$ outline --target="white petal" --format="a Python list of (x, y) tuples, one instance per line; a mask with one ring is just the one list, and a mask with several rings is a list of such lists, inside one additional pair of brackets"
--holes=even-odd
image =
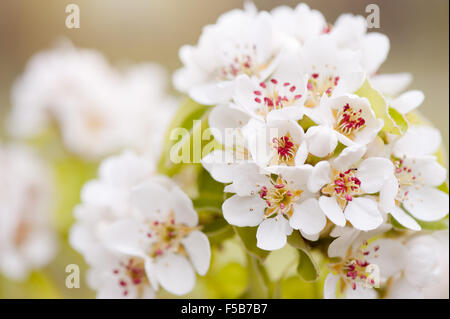
[(324, 157), (333, 152), (337, 145), (338, 141), (336, 135), (332, 129), (328, 127), (324, 126), (314, 126), (310, 127), (306, 133), (306, 139), (309, 152), (314, 155), (320, 157)]
[(395, 202), (399, 189), (398, 179), (393, 175), (392, 177), (388, 178), (382, 187), (380, 191), (379, 198), (380, 206), (384, 211), (389, 212), (396, 206), (396, 202)]
[(336, 299), (337, 285), (339, 280), (338, 276), (331, 273), (329, 273), (326, 278), (324, 284), (323, 292), (324, 294), (324, 299)]
[(423, 293), (421, 289), (413, 285), (406, 280), (400, 278), (393, 283), (389, 291), (387, 298), (390, 299), (423, 299), (424, 297)]
[(236, 129), (244, 126), (249, 120), (249, 116), (245, 113), (234, 108), (232, 108), (227, 105), (218, 105), (212, 109), (209, 115), (208, 120), (209, 127), (211, 128), (211, 132), (216, 140), (222, 144), (231, 147), (236, 143), (237, 139), (236, 135), (238, 131)]
[(370, 82), (374, 88), (389, 96), (395, 96), (405, 89), (411, 83), (412, 79), (412, 75), (409, 73), (398, 73), (394, 74), (382, 74), (371, 77)]
[(295, 229), (298, 229), (307, 234), (312, 235), (318, 234), (325, 227), (326, 223), (326, 218), (319, 205), (318, 200), (314, 198), (311, 198), (306, 200), (299, 204), (294, 204), (294, 211), (293, 215), (289, 219), (290, 226)]
[(361, 182), (361, 189), (366, 193), (375, 193), (381, 190), (386, 181), (394, 176), (394, 166), (391, 161), (385, 158), (378, 157), (375, 157), (364, 160), (360, 165), (359, 164), (356, 176)]
[(224, 183), (228, 183), (232, 182), (233, 169), (237, 166), (234, 163), (233, 156), (232, 152), (227, 152), (220, 150), (215, 150), (202, 158), (201, 162), (204, 168), (209, 172), (213, 179), (219, 182)]
[(317, 241), (319, 239), (320, 235), (320, 233), (319, 233), (312, 235), (305, 233), (300, 230), (300, 232), (303, 238), (304, 238), (310, 241)]
[(171, 253), (167, 253), (162, 256), (157, 258), (155, 265), (155, 269), (158, 280), (162, 287), (169, 292), (178, 295), (183, 295), (191, 291), (194, 287), (196, 278), (195, 279), (195, 274), (191, 264), (185, 257)]
[[(387, 239), (382, 238), (377, 240), (373, 242), (368, 246), (366, 250), (370, 254), (365, 258), (372, 264), (378, 266), (380, 273), (381, 278), (386, 279), (391, 277), (401, 272), (406, 265), (406, 251), (404, 246), (399, 240)], [(377, 252), (374, 251), (377, 246)]]
[(449, 196), (445, 193), (432, 187), (420, 187), (422, 188), (408, 187), (409, 192), (406, 199), (403, 202), (405, 209), (418, 219), (425, 221), (436, 221), (441, 219), (449, 213)]
[(307, 185), (309, 190), (310, 191), (314, 193), (319, 191), (322, 187), (330, 181), (331, 169), (330, 165), (328, 161), (321, 161), (315, 165), (309, 178), (308, 181)]
[(138, 209), (142, 215), (148, 217), (153, 218), (161, 214), (166, 214), (170, 211), (171, 207), (171, 201), (166, 188), (159, 184), (155, 183), (155, 181), (146, 181), (134, 187), (132, 191), (130, 196), (130, 200), (134, 207)]
[(351, 287), (347, 287), (346, 291), (345, 292), (345, 298), (348, 299), (376, 299), (378, 296), (378, 294), (375, 289), (374, 289), (370, 287), (365, 287), (361, 284), (360, 283), (356, 283), (356, 289), (352, 289)]
[(260, 224), (264, 217), (264, 210), (266, 205), (264, 201), (257, 197), (251, 196), (241, 196), (235, 195), (225, 200), (222, 206), (223, 214), (228, 223), (241, 227), (251, 226), (256, 226)]
[(216, 105), (220, 103), (225, 103), (231, 100), (232, 95), (234, 86), (232, 81), (225, 81), (223, 82), (217, 82), (205, 84), (200, 85), (196, 86), (189, 90), (189, 94), (192, 99), (197, 102), (201, 104), (208, 105)]
[(339, 237), (332, 241), (328, 248), (328, 256), (332, 258), (333, 257), (339, 257), (344, 258), (355, 239), (357, 238), (360, 233), (360, 231), (353, 228), (345, 227), (345, 233), (341, 234)]
[(137, 256), (141, 256), (145, 255), (142, 247), (140, 242), (141, 236), (141, 230), (137, 221), (129, 219), (120, 220), (109, 225), (104, 231), (101, 236), (105, 244), (109, 249), (117, 251), (125, 254)]
[(385, 60), (388, 54), (390, 46), (389, 42), (389, 38), (385, 35), (380, 33), (375, 32), (371, 32), (366, 35), (363, 39), (362, 44), (362, 52), (363, 50), (362, 59), (362, 63), (366, 72), (370, 75), (374, 74)]
[(197, 272), (201, 275), (205, 275), (208, 270), (210, 263), (211, 256), (211, 252), (208, 237), (203, 233), (199, 231), (192, 231), (186, 238), (182, 239), (182, 243), (186, 250), (193, 265)]
[(319, 199), (319, 203), (320, 207), (325, 214), (334, 224), (339, 226), (343, 226), (346, 224), (346, 220), (344, 214), (342, 210), (338, 204), (336, 198), (334, 197), (321, 196)]
[(293, 229), (289, 226), (289, 222), (282, 216), (278, 216), (275, 218), (270, 218), (265, 220), (259, 225), (256, 236), (257, 238), (257, 247), (266, 250), (275, 250), (280, 249), (285, 246), (287, 240), (287, 236)]
[(348, 169), (354, 164), (358, 162), (360, 160), (367, 150), (367, 147), (362, 145), (353, 145), (345, 148), (333, 162), (333, 166), (337, 169), (341, 171), (344, 171)]
[(419, 231), (421, 230), (421, 226), (415, 220), (399, 207), (394, 205), (389, 211), (390, 214), (403, 226), (412, 230)]
[(351, 223), (354, 227), (360, 230), (366, 231), (374, 229), (381, 225), (383, 221), (383, 219), (378, 209), (378, 206), (375, 200), (367, 198), (362, 197), (358, 197), (349, 202), (345, 210), (345, 216)]
[(197, 225), (198, 221), (198, 217), (197, 213), (194, 209), (193, 204), (190, 198), (176, 185), (172, 185), (172, 189), (170, 192), (170, 202), (172, 210), (170, 210), (174, 212), (176, 222), (187, 225), (193, 227)]
[(434, 154), (438, 150), (440, 146), (442, 141), (440, 132), (436, 129), (431, 127), (425, 126), (414, 126), (409, 128), (407, 132), (396, 142), (393, 149), (394, 155), (400, 158), (404, 156), (409, 157), (414, 156), (418, 156), (429, 155)]
[(441, 165), (438, 162), (434, 156), (423, 156), (419, 157), (409, 157), (403, 160), (403, 166), (410, 168), (413, 171), (410, 173), (417, 177), (418, 182), (427, 186), (439, 186), (446, 181), (447, 174), (447, 170)]
[(415, 237), (408, 241), (406, 245), (407, 253), (407, 262), (405, 272), (404, 270), (405, 277), (408, 281), (419, 287), (424, 287), (429, 286), (441, 280), (442, 275), (441, 272), (440, 257), (442, 253), (442, 247), (440, 250), (440, 244), (436, 237), (429, 235), (424, 235)]
[(422, 103), (424, 99), (424, 95), (422, 91), (416, 90), (413, 90), (405, 92), (391, 102), (391, 106), (401, 113), (405, 114), (417, 108)]

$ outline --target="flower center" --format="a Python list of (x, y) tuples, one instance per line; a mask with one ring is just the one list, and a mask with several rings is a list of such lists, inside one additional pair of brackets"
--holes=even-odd
[(365, 119), (361, 116), (362, 114), (362, 109), (355, 110), (347, 104), (334, 114), (336, 120), (335, 129), (341, 133), (349, 137), (354, 137), (354, 134), (364, 128), (366, 123)]
[(122, 290), (122, 294), (126, 297), (129, 293), (129, 288), (135, 286), (139, 289), (139, 293), (142, 293), (143, 284), (148, 283), (148, 279), (147, 279), (143, 260), (134, 258), (130, 258), (127, 262), (120, 262), (118, 267), (113, 270), (113, 274), (118, 277), (118, 283)]
[(181, 254), (186, 254), (185, 250), (180, 241), (187, 236), (190, 232), (194, 230), (199, 229), (199, 227), (190, 227), (183, 224), (177, 224), (175, 221), (174, 214), (175, 213), (171, 212), (165, 221), (155, 221), (150, 224), (150, 230), (147, 234), (147, 236), (152, 242), (150, 251), (150, 255), (154, 258), (162, 255), (166, 251), (170, 251)]
[(336, 264), (328, 265), (330, 269), (335, 271), (341, 277), (341, 292), (343, 292), (345, 287), (348, 286), (355, 290), (358, 283), (362, 284), (365, 288), (369, 287), (373, 288), (376, 284), (376, 282), (373, 271), (374, 265), (367, 261), (366, 259), (370, 254), (374, 254), (375, 257), (378, 257), (379, 246), (375, 246), (372, 251), (365, 249), (367, 242), (353, 253), (352, 254), (351, 248), (346, 258), (342, 261)]
[(408, 187), (420, 183), (421, 178), (413, 173), (411, 168), (405, 165), (403, 159), (393, 159), (393, 163), (395, 167), (395, 171), (394, 172), (399, 184), (399, 191), (396, 198), (397, 202), (402, 202), (408, 198), (409, 192)]
[(322, 188), (321, 193), (327, 195), (336, 197), (338, 203), (343, 210), (344, 210), (348, 203), (348, 202), (353, 200), (353, 196), (361, 194), (360, 188), (361, 184), (360, 180), (355, 176), (356, 168), (350, 169), (344, 172), (336, 172), (334, 175), (334, 181), (328, 184)]
[(264, 70), (269, 65), (273, 58), (270, 58), (267, 63), (259, 64), (255, 62), (257, 54), (257, 49), (255, 45), (243, 44), (238, 43), (234, 45), (232, 50), (227, 50), (223, 52), (224, 57), (229, 61), (226, 65), (220, 68), (219, 74), (219, 78), (223, 80), (230, 80), (234, 79), (237, 75), (245, 74), (249, 76), (259, 76), (260, 72)]
[(266, 219), (275, 215), (281, 214), (288, 218), (292, 215), (293, 211), (293, 206), (300, 197), (303, 192), (302, 190), (298, 190), (290, 189), (285, 181), (284, 182), (279, 176), (275, 182), (272, 181), (272, 186), (268, 188), (264, 185), (259, 192), (261, 198), (265, 200), (267, 206), (265, 212)]
[(309, 79), (307, 84), (308, 96), (304, 106), (308, 107), (313, 108), (319, 104), (321, 97), (325, 94), (330, 97), (334, 89), (338, 84), (340, 79), (339, 76), (327, 75), (317, 73), (313, 73)]
[(257, 114), (261, 115), (265, 118), (269, 112), (293, 105), (296, 101), (302, 97), (295, 85), (288, 82), (281, 83), (276, 79), (273, 78), (268, 81), (260, 83), (261, 90), (256, 90), (253, 92), (255, 96), (254, 101), (260, 104)]
[(273, 141), (273, 148), (276, 150), (277, 154), (273, 159), (271, 164), (273, 165), (281, 163), (285, 163), (287, 165), (294, 165), (294, 160), (298, 147), (292, 140), (289, 133), (286, 135), (279, 138), (273, 138), (272, 143)]

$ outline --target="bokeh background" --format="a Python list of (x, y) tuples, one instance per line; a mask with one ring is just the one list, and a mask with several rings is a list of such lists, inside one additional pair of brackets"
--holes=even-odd
[[(0, 137), (4, 136), (5, 117), (10, 105), (10, 89), (15, 78), (23, 72), (27, 60), (38, 51), (49, 48), (61, 37), (67, 37), (77, 46), (97, 49), (106, 55), (113, 64), (153, 61), (162, 64), (171, 72), (179, 67), (178, 50), (182, 45), (196, 43), (203, 26), (214, 22), (220, 14), (237, 7), (242, 7), (243, 0), (40, 0), (0, 0)], [(365, 15), (365, 7), (372, 2), (380, 7), (380, 30), (375, 30), (385, 34), (391, 39), (391, 49), (387, 60), (381, 67), (380, 73), (411, 72), (415, 78), (410, 88), (423, 90), (426, 97), (420, 111), (441, 130), (446, 150), (449, 142), (449, 7), (449, 1), (443, 0), (305, 0), (310, 7), (321, 11), (332, 24), (339, 14), (346, 12)], [(62, 289), (58, 292), (53, 291), (54, 287), (46, 284), (46, 276), (35, 275), (26, 290), (33, 297), (43, 297), (57, 294), (61, 297), (92, 297), (93, 293), (83, 289)], [(82, 258), (67, 247), (46, 272), (53, 275), (52, 281), (64, 285), (66, 260), (77, 262)], [(80, 6), (81, 29), (66, 29), (65, 24), (65, 6), (74, 2)], [(254, 0), (259, 10), (268, 10), (283, 4), (293, 7), (300, 1), (286, 0)], [(4, 281), (0, 286), (0, 295), (22, 296), (23, 287)]]

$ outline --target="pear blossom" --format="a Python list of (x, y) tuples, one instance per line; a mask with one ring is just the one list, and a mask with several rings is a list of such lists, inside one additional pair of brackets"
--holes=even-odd
[(230, 101), (236, 77), (243, 74), (262, 80), (266, 79), (273, 71), (277, 64), (278, 57), (282, 48), (274, 30), (271, 16), (266, 12), (256, 12), (256, 8), (252, 5), (247, 5), (244, 10), (235, 9), (219, 17), (216, 24), (206, 26), (196, 46), (185, 45), (180, 50), (180, 58), (184, 66), (175, 73), (173, 78), (175, 87), (180, 91), (188, 93), (192, 99), (202, 104), (217, 104)]
[(404, 226), (416, 230), (421, 230), (420, 226), (407, 212), (408, 212), (415, 218), (424, 221), (433, 221), (440, 220), (448, 214), (449, 199), (447, 194), (436, 188), (446, 181), (447, 174), (447, 170), (438, 163), (436, 157), (431, 154), (436, 153), (441, 141), (440, 133), (434, 128), (422, 126), (416, 126), (409, 129), (403, 136), (396, 140), (393, 144), (391, 159), (395, 167), (395, 174), (386, 183), (385, 187), (380, 194), (382, 207)]
[[(388, 279), (401, 273), (407, 262), (407, 249), (400, 241), (392, 239), (386, 239), (382, 238), (369, 243), (365, 240), (357, 246), (352, 245), (338, 261), (329, 265), (330, 271), (326, 278), (324, 285), (324, 298), (329, 299), (333, 299), (337, 298), (337, 289), (345, 298), (352, 299), (371, 299), (378, 298), (378, 292), (373, 288), (378, 288), (380, 284), (385, 284)], [(355, 240), (360, 242), (362, 240), (361, 235), (357, 236)], [(367, 234), (362, 233), (363, 238), (368, 238)]]
[(128, 151), (116, 156), (105, 159), (100, 166), (98, 179), (90, 181), (82, 188), (82, 203), (75, 208), (74, 213), (77, 220), (70, 233), (70, 243), (77, 250), (83, 254), (88, 264), (92, 267), (88, 282), (92, 288), (97, 290), (99, 298), (145, 298), (154, 296), (160, 286), (177, 295), (187, 294), (195, 284), (195, 270), (203, 276), (209, 268), (210, 251), (208, 238), (199, 230), (197, 213), (194, 211), (191, 200), (167, 177), (154, 174), (154, 165), (147, 159)]
[(134, 187), (130, 198), (134, 213), (132, 217), (124, 218), (113, 223), (105, 228), (105, 245), (112, 251), (116, 251), (131, 256), (140, 257), (144, 262), (144, 266), (151, 285), (156, 290), (161, 286), (168, 291), (177, 295), (184, 295), (193, 289), (195, 282), (195, 272), (204, 275), (208, 271), (211, 255), (208, 238), (199, 230), (197, 214), (193, 208), (191, 200), (175, 185), (169, 181), (149, 179)]
[(327, 35), (335, 41), (340, 48), (352, 49), (356, 51), (360, 52), (361, 60), (360, 62), (362, 67), (368, 76), (374, 75), (386, 58), (388, 54), (390, 47), (389, 39), (386, 35), (376, 32), (367, 33), (367, 18), (360, 15), (342, 14), (338, 18), (333, 26), (330, 26)]
[(405, 243), (406, 253), (406, 262), (401, 276), (395, 279), (389, 290), (388, 298), (396, 298), (419, 299), (424, 298), (424, 288), (437, 283), (443, 274), (439, 257), (442, 252), (441, 248), (443, 244), (438, 241), (438, 237), (431, 235), (419, 235), (411, 238)]
[(356, 145), (364, 146), (370, 143), (376, 136), (383, 126), (383, 120), (377, 119), (367, 99), (351, 95), (343, 95), (338, 97), (328, 99), (325, 103), (320, 105), (320, 119), (317, 121), (319, 125), (310, 128), (307, 133), (308, 147), (311, 154), (321, 157), (328, 155), (333, 151), (339, 142), (347, 146)]
[(339, 49), (335, 43), (326, 38), (320, 37), (307, 42), (301, 51), (302, 71), (307, 77), (307, 94), (303, 112), (314, 121), (317, 121), (320, 117), (316, 108), (319, 105), (329, 98), (338, 96), (348, 93), (353, 93), (361, 87), (365, 78), (365, 74), (359, 63), (360, 57), (359, 52), (348, 49)]
[(256, 164), (262, 168), (275, 173), (278, 166), (301, 166), (305, 163), (308, 153), (307, 143), (303, 129), (297, 122), (290, 120), (274, 120), (266, 124), (253, 119), (243, 128), (243, 134), (247, 141), (249, 151)]
[(2, 182), (0, 188), (0, 272), (5, 276), (14, 280), (25, 280), (31, 271), (46, 266), (54, 256), (57, 250), (57, 245), (55, 232), (52, 226), (53, 190), (52, 176), (48, 167), (38, 155), (26, 147), (15, 144), (0, 145), (0, 178)]
[(302, 109), (306, 96), (306, 76), (302, 71), (300, 57), (293, 53), (281, 55), (277, 67), (272, 75), (266, 79), (251, 78), (246, 75), (241, 75), (237, 77), (230, 106), (246, 113), (251, 117), (259, 120), (263, 122), (267, 121), (287, 119), (298, 120), (303, 116)]
[(160, 141), (169, 120), (175, 109), (176, 100), (166, 93), (167, 77), (164, 70), (158, 65), (149, 63), (132, 66), (123, 70), (114, 69), (101, 54), (93, 50), (76, 48), (69, 42), (65, 42), (52, 49), (38, 53), (29, 62), (23, 75), (16, 80), (12, 92), (12, 108), (8, 124), (9, 131), (14, 137), (29, 138), (40, 134), (53, 123), (60, 129), (64, 146), (70, 151), (89, 160), (94, 160), (127, 148), (132, 148), (141, 153), (160, 148)]
[(365, 151), (365, 147), (353, 146), (345, 148), (340, 155), (331, 161), (321, 161), (315, 165), (308, 181), (308, 189), (312, 192), (320, 192), (319, 205), (330, 220), (335, 224), (339, 226), (344, 226), (347, 220), (357, 229), (366, 231), (374, 229), (381, 225), (383, 217), (374, 194), (380, 191), (384, 187), (386, 182), (394, 173), (394, 166), (388, 159), (379, 157), (373, 157), (360, 161)]
[(293, 9), (287, 6), (281, 6), (277, 7), (270, 12), (273, 17), (275, 29), (280, 33), (284, 33), (297, 40), (300, 44), (304, 44), (305, 42), (318, 36), (328, 31), (328, 25), (324, 17), (320, 11), (316, 10), (310, 9), (308, 5), (304, 3), (300, 3)]
[(223, 202), (222, 208), (224, 217), (230, 224), (242, 227), (251, 227), (258, 226), (257, 235), (257, 246), (262, 249), (269, 250), (281, 249), (286, 243), (286, 236), (290, 235), (295, 228), (307, 235), (313, 236), (321, 232), (326, 224), (326, 218), (319, 206), (318, 200), (313, 193), (309, 192), (306, 185), (312, 168), (309, 164), (298, 167), (280, 167), (278, 176), (273, 179), (270, 175), (260, 174), (254, 174), (259, 171), (257, 165), (251, 163), (241, 167), (234, 177), (233, 183), (226, 187), (224, 191), (237, 193)]
[(74, 216), (77, 221), (72, 227), (70, 233), (69, 240), (72, 246), (78, 251), (83, 254), (88, 264), (92, 258), (96, 258), (96, 249), (92, 247), (102, 247), (103, 235), (103, 229), (108, 225), (122, 218), (129, 216), (132, 209), (129, 202), (129, 199), (132, 187), (149, 178), (154, 174), (155, 165), (148, 159), (141, 157), (130, 151), (124, 151), (122, 154), (105, 159), (100, 165), (98, 171), (98, 178), (87, 182), (83, 187), (81, 191), (81, 203), (74, 208)]
[(154, 299), (156, 295), (154, 289), (150, 286), (148, 277), (146, 273), (144, 260), (137, 257), (131, 257), (126, 255), (114, 254), (103, 246), (99, 246), (96, 250), (91, 261), (91, 267), (88, 271), (87, 278), (88, 285), (93, 289), (97, 291), (97, 299)]

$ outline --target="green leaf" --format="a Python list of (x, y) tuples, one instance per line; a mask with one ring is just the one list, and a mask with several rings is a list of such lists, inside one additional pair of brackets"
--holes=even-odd
[(270, 252), (259, 248), (255, 245), (257, 244), (256, 235), (257, 227), (239, 227), (233, 226), (234, 231), (240, 240), (244, 247), (247, 252), (254, 257), (255, 257), (261, 261), (264, 261), (267, 256), (268, 256)]
[(312, 257), (310, 253), (310, 248), (305, 242), (301, 236), (299, 231), (294, 231), (288, 238), (288, 243), (292, 246), (298, 249), (299, 257), (297, 268), (297, 272), (300, 277), (307, 282), (311, 282), (316, 281), (319, 277), (319, 273), (318, 268)]
[(297, 271), (300, 277), (304, 280), (308, 282), (313, 282), (317, 280), (319, 276), (319, 272), (317, 267), (312, 257), (309, 253), (305, 251), (300, 249), (299, 252), (299, 260), (297, 268)]
[(389, 107), (388, 110), (389, 115), (395, 123), (402, 133), (406, 132), (408, 128), (408, 123), (404, 115), (400, 113), (395, 109), (391, 107)]
[(375, 114), (377, 118), (382, 119), (384, 122), (383, 131), (393, 134), (400, 135), (404, 133), (402, 127), (404, 127), (406, 119), (402, 119), (397, 116), (397, 112), (392, 112), (399, 120), (399, 124), (394, 120), (391, 115), (386, 101), (383, 95), (378, 91), (370, 86), (370, 83), (366, 80), (362, 86), (355, 94), (361, 97), (364, 97), (368, 99)]
[[(200, 137), (200, 150), (202, 150), (202, 144), (206, 144), (207, 141), (202, 141), (202, 135), (204, 130), (208, 128), (208, 112), (211, 108), (211, 106), (203, 105), (197, 103), (190, 99), (187, 99), (179, 108), (167, 130), (163, 145), (162, 155), (158, 164), (158, 172), (172, 176), (178, 172), (184, 165), (189, 163), (173, 163), (170, 158), (171, 150), (174, 146), (181, 150), (185, 147), (190, 150), (189, 159), (191, 162), (193, 159), (193, 151), (194, 145), (193, 137)], [(171, 139), (171, 134), (174, 129), (184, 129), (188, 132), (179, 139), (180, 140), (175, 141)]]

